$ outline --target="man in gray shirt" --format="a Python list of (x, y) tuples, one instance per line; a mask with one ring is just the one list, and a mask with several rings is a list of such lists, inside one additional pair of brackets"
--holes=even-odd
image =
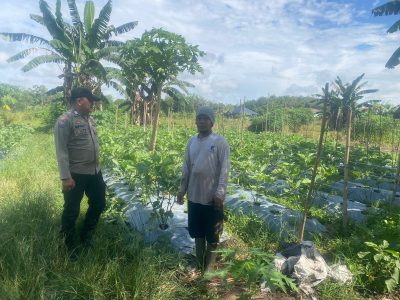
[(196, 118), (196, 125), (198, 130), (198, 134), (189, 139), (186, 149), (182, 171), (182, 177), (180, 191), (177, 196), (177, 203), (183, 204), (183, 197), (187, 192), (188, 198), (188, 224), (190, 237), (195, 238), (196, 256), (200, 265), (201, 269), (207, 269), (212, 266), (215, 260), (215, 253), (223, 227), (223, 204), (225, 197), (227, 188), (228, 176), (230, 165), (229, 159), (230, 151), (229, 145), (223, 137), (212, 132), (212, 128), (215, 121), (214, 111), (208, 107), (202, 107), (197, 111)]
[(105, 207), (105, 184), (100, 170), (99, 159), (99, 145), (97, 137), (95, 122), (89, 115), (95, 101), (101, 100), (92, 94), (90, 90), (80, 87), (71, 90), (71, 110), (59, 117), (55, 125), (54, 132), (57, 159), (60, 178), (62, 182), (62, 191), (64, 195), (64, 207), (61, 219), (61, 231), (64, 237), (66, 245), (69, 251), (70, 255), (76, 257), (75, 229), (75, 225), (80, 209), (80, 204), (84, 194), (88, 196), (88, 208), (81, 233), (81, 240), (84, 245), (89, 245), (91, 240), (92, 234), (98, 222), (100, 216)]

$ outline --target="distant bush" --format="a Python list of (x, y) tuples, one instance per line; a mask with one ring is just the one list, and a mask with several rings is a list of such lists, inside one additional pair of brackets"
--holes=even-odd
[(49, 129), (53, 128), (58, 117), (60, 116), (68, 110), (68, 108), (63, 101), (57, 101), (42, 107), (44, 108), (38, 113), (38, 117), (42, 119), (44, 126), (45, 129)]
[(23, 138), (29, 134), (33, 132), (33, 129), (29, 127), (21, 125), (11, 124), (0, 128), (0, 158), (5, 155)]
[(271, 131), (279, 131), (286, 127), (290, 129), (293, 132), (298, 132), (301, 126), (307, 125), (311, 123), (314, 119), (313, 114), (311, 110), (307, 108), (281, 108), (273, 110), (266, 115), (258, 117), (252, 119), (251, 124), (249, 127), (249, 130), (254, 132)]
[(398, 132), (396, 125), (400, 121), (392, 119), (392, 116), (383, 116), (372, 114), (370, 115), (364, 115), (360, 118), (356, 118), (353, 127), (354, 133), (353, 138), (359, 141), (372, 143), (376, 144), (385, 143), (391, 143), (393, 138), (395, 142), (398, 138)]

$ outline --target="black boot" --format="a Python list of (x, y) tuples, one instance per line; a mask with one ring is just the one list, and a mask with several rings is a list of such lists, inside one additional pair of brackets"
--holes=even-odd
[(67, 249), (68, 257), (70, 260), (75, 261), (78, 257), (78, 250), (79, 250), (75, 240), (75, 235), (70, 233), (69, 234), (61, 233), (62, 236), (64, 240), (65, 245)]
[(215, 251), (217, 248), (218, 243), (211, 243), (213, 244), (207, 243), (207, 248), (205, 254), (205, 271), (211, 271), (214, 269), (214, 265), (216, 261), (217, 254)]
[(81, 242), (83, 247), (88, 248), (93, 246), (93, 236), (94, 230), (87, 230), (83, 229), (81, 233)]

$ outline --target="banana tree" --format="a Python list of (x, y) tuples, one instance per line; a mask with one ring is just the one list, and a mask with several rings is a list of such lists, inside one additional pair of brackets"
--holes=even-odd
[[(390, 1), (373, 9), (371, 13), (375, 16), (392, 15), (396, 15), (400, 14), (400, 1), (398, 0), (393, 0), (395, 1)], [(400, 46), (392, 55), (387, 62), (385, 66), (387, 68), (393, 68), (397, 66), (400, 62)], [(397, 20), (387, 31), (387, 33), (393, 33), (400, 30), (400, 20)]]
[(346, 120), (346, 141), (344, 161), (344, 176), (343, 199), (342, 211), (343, 217), (342, 224), (344, 230), (347, 230), (348, 220), (348, 192), (349, 170), (349, 163), (350, 151), (351, 137), (352, 121), (353, 113), (357, 107), (357, 101), (363, 98), (365, 94), (373, 93), (378, 91), (377, 89), (373, 89), (361, 90), (368, 82), (360, 83), (365, 74), (362, 74), (354, 80), (353, 80), (351, 84), (344, 84), (339, 76), (335, 81), (336, 87), (338, 91), (339, 96), (343, 103), (343, 113)]
[(9, 58), (8, 62), (17, 61), (34, 54), (38, 55), (23, 66), (22, 71), (26, 72), (46, 63), (56, 63), (63, 66), (63, 72), (59, 77), (63, 79), (63, 85), (52, 90), (51, 92), (64, 91), (64, 100), (68, 102), (73, 84), (86, 86), (99, 93), (101, 84), (106, 81), (106, 72), (100, 60), (106, 59), (118, 49), (115, 47), (123, 43), (111, 40), (111, 37), (128, 31), (134, 28), (138, 22), (130, 22), (118, 27), (108, 25), (112, 9), (111, 0), (107, 2), (100, 12), (98, 18), (94, 19), (95, 8), (93, 1), (86, 1), (84, 12), (84, 22), (81, 21), (75, 0), (68, 0), (69, 11), (73, 24), (65, 23), (61, 11), (61, 0), (57, 0), (54, 15), (46, 1), (40, 0), (39, 5), (42, 15), (31, 14), (30, 18), (46, 28), (52, 39), (48, 39), (25, 33), (17, 33), (1, 32), (0, 35), (12, 42), (24, 41), (39, 46), (23, 50)]

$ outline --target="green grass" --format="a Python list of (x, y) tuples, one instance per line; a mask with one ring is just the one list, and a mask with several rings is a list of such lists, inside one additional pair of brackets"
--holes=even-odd
[[(52, 135), (35, 134), (23, 140), (20, 146), (14, 149), (12, 155), (0, 162), (0, 298), (5, 300), (10, 299), (210, 299), (214, 298), (215, 291), (206, 290), (203, 284), (194, 284), (185, 279), (185, 261), (166, 246), (145, 246), (140, 235), (129, 229), (123, 221), (115, 218), (116, 213), (107, 211), (101, 219), (95, 236), (94, 247), (82, 252), (77, 261), (73, 262), (68, 259), (66, 251), (59, 235), (59, 221), (62, 208), (62, 196), (57, 172)], [(82, 213), (78, 222), (82, 220), (86, 205), (82, 205)]]

